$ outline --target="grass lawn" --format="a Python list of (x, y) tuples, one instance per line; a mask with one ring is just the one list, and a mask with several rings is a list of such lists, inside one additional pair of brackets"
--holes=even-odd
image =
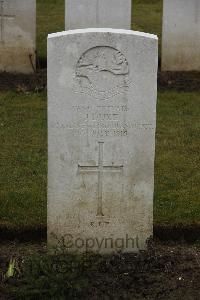
[[(35, 227), (46, 225), (46, 206), (47, 202), (46, 191), (47, 154), (46, 121), (46, 93), (36, 94), (32, 93), (28, 94), (17, 94), (12, 92), (0, 93), (0, 109), (1, 129), (0, 133), (1, 153), (0, 167), (1, 171), (0, 178), (1, 187), (0, 194), (1, 204), (0, 217), (1, 223), (9, 226), (22, 227), (26, 226)], [(157, 136), (156, 155), (155, 199), (154, 214), (154, 223), (161, 225), (167, 224), (174, 225), (192, 225), (196, 223), (200, 224), (200, 203), (198, 198), (200, 190), (198, 183), (200, 179), (199, 164), (199, 146), (198, 141), (200, 133), (199, 119), (200, 109), (200, 98), (198, 93), (179, 93), (171, 91), (159, 93), (158, 102)]]
[[(8, 225), (8, 227), (38, 227), (46, 225), (46, 204), (47, 199), (46, 190), (47, 180), (46, 176), (47, 170), (47, 147), (46, 108), (47, 104), (45, 92), (39, 93), (24, 93), (6, 92), (0, 91), (0, 142), (1, 146), (0, 165), (0, 206), (0, 224)], [(158, 101), (158, 111), (157, 128), (155, 194), (154, 209), (154, 224), (187, 225), (200, 224), (200, 203), (198, 198), (200, 190), (197, 184), (200, 180), (199, 165), (199, 140), (200, 130), (199, 126), (200, 102), (199, 93), (179, 93), (175, 91), (159, 92)], [(46, 38), (48, 33), (64, 30), (64, 0), (37, 0), (37, 47), (40, 59), (46, 61)], [(133, 0), (132, 29), (153, 33), (161, 37), (162, 5), (162, 0)]]
[(200, 112), (200, 97), (199, 93), (187, 93), (165, 92), (160, 94), (158, 98), (157, 133), (155, 175), (155, 200), (154, 221), (160, 225), (168, 224), (171, 225), (181, 224), (188, 225), (197, 223), (200, 224), (200, 200), (199, 196), (200, 192), (200, 168), (199, 170), (200, 160), (199, 156), (200, 146), (199, 140), (200, 132), (200, 124), (199, 120)]
[(39, 57), (42, 60), (46, 60), (47, 54), (47, 35), (54, 32), (63, 31), (65, 27), (64, 23), (64, 19), (65, 11), (64, 7), (65, 0), (37, 0), (37, 49)]
[(0, 142), (1, 146), (0, 167), (0, 197), (1, 201), (0, 218), (0, 223), (21, 226), (29, 225), (34, 226), (46, 224), (46, 181), (47, 159), (46, 108), (46, 98), (45, 94), (16, 94), (12, 92), (4, 93), (0, 92)]

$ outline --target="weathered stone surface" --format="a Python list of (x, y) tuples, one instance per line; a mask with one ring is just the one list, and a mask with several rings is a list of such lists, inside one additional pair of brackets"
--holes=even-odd
[(162, 70), (171, 71), (189, 71), (193, 70), (200, 71), (200, 0), (164, 0), (163, 17), (163, 30), (162, 53)]
[(25, 73), (32, 73), (35, 67), (36, 33), (36, 0), (0, 0), (0, 71), (14, 72)]
[(88, 250), (108, 253), (119, 250), (127, 252), (145, 248), (145, 241), (152, 233), (153, 196), (154, 186), (154, 166), (156, 111), (157, 77), (157, 37), (153, 35), (140, 33), (127, 30), (105, 29), (89, 29), (85, 30), (75, 30), (49, 35), (48, 44), (48, 147), (49, 154), (48, 165), (48, 237), (50, 245), (63, 238), (65, 245), (71, 251), (84, 251)]
[(65, 25), (66, 30), (70, 29), (95, 28), (101, 27), (127, 29), (131, 29), (131, 0), (70, 0), (65, 0), (66, 6), (66, 15), (65, 13), (66, 18), (65, 22), (66, 26)]

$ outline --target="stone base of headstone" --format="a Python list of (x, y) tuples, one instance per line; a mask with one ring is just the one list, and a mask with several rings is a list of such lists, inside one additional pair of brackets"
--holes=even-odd
[(36, 55), (34, 51), (33, 50), (35, 49), (30, 49), (30, 52), (28, 49), (20, 48), (14, 48), (16, 49), (5, 47), (7, 46), (3, 47), (2, 48), (0, 44), (0, 72), (4, 72), (17, 73), (27, 74), (34, 73), (36, 70)]

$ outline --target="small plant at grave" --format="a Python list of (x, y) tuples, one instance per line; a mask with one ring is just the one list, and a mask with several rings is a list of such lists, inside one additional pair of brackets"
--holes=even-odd
[[(95, 295), (97, 299), (101, 299), (105, 296), (112, 299), (112, 295), (118, 290), (122, 292), (125, 288), (127, 292), (131, 295), (139, 290), (143, 290), (147, 284), (147, 290), (154, 282), (158, 275), (162, 278), (173, 275), (176, 267), (176, 258), (172, 256), (159, 254), (152, 240), (148, 240), (148, 251), (141, 251), (138, 253), (123, 253), (119, 252), (112, 255), (103, 255), (91, 253), (87, 253), (80, 255), (74, 255), (63, 252), (62, 247), (56, 248), (49, 254), (37, 254), (28, 258), (15, 259), (15, 261), (11, 260), (8, 266), (5, 270), (6, 278), (6, 287), (9, 294), (9, 299), (24, 300), (41, 300), (90, 299)], [(158, 291), (156, 289), (153, 298), (156, 299)], [(129, 287), (132, 291), (127, 291)]]
[(84, 269), (85, 265), (83, 257), (72, 255), (47, 255), (34, 255), (24, 261), (21, 266), (21, 275), (12, 282), (10, 291), (11, 295), (11, 299), (33, 300), (34, 299), (40, 300), (51, 299), (57, 300), (72, 299), (79, 299), (84, 292), (88, 285), (88, 281), (86, 273)]

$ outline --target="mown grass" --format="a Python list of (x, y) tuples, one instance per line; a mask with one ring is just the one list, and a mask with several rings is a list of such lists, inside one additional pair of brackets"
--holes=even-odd
[[(46, 188), (47, 180), (46, 176), (47, 170), (46, 97), (46, 93), (36, 94), (17, 94), (13, 92), (0, 93), (0, 141), (1, 147), (0, 172), (0, 183), (1, 187), (0, 194), (1, 203), (0, 216), (0, 223), (13, 227), (37, 227), (46, 225), (46, 209), (47, 203)], [(200, 98), (198, 93), (180, 93), (172, 91), (159, 93), (158, 100), (158, 109), (156, 149), (155, 182), (154, 223), (160, 225), (169, 224), (173, 226), (182, 224), (187, 226), (200, 223), (200, 207), (199, 196), (200, 188), (198, 184), (200, 179), (199, 164), (199, 146), (200, 125), (199, 121), (200, 107)]]
[(0, 173), (0, 196), (1, 202), (0, 217), (1, 223), (10, 225), (25, 226), (27, 225), (34, 226), (46, 224), (46, 177), (47, 161), (46, 114), (46, 96), (43, 94), (16, 94), (12, 92), (0, 92), (0, 142), (1, 146)]
[(37, 0), (37, 49), (40, 60), (46, 60), (47, 54), (47, 37), (49, 33), (63, 31), (65, 27), (64, 23), (65, 7), (65, 0)]
[[(63, 31), (65, 27), (64, 24), (64, 16), (65, 12), (64, 5), (65, 0), (37, 0), (37, 47), (38, 53), (40, 60), (46, 60), (46, 41), (48, 33)], [(149, 32), (158, 35), (159, 39), (159, 45), (161, 42), (162, 20), (162, 0), (132, 0), (132, 29), (138, 31)]]
[(157, 127), (156, 160), (155, 169), (156, 173), (155, 182), (155, 199), (154, 208), (155, 223), (161, 225), (168, 224), (174, 226), (178, 224), (189, 225), (200, 223), (200, 200), (199, 196), (200, 192), (200, 168), (200, 160), (199, 156), (200, 146), (199, 138), (200, 134), (200, 124), (199, 120), (200, 112), (200, 98), (199, 93), (187, 93), (165, 92), (160, 94), (158, 98)]

